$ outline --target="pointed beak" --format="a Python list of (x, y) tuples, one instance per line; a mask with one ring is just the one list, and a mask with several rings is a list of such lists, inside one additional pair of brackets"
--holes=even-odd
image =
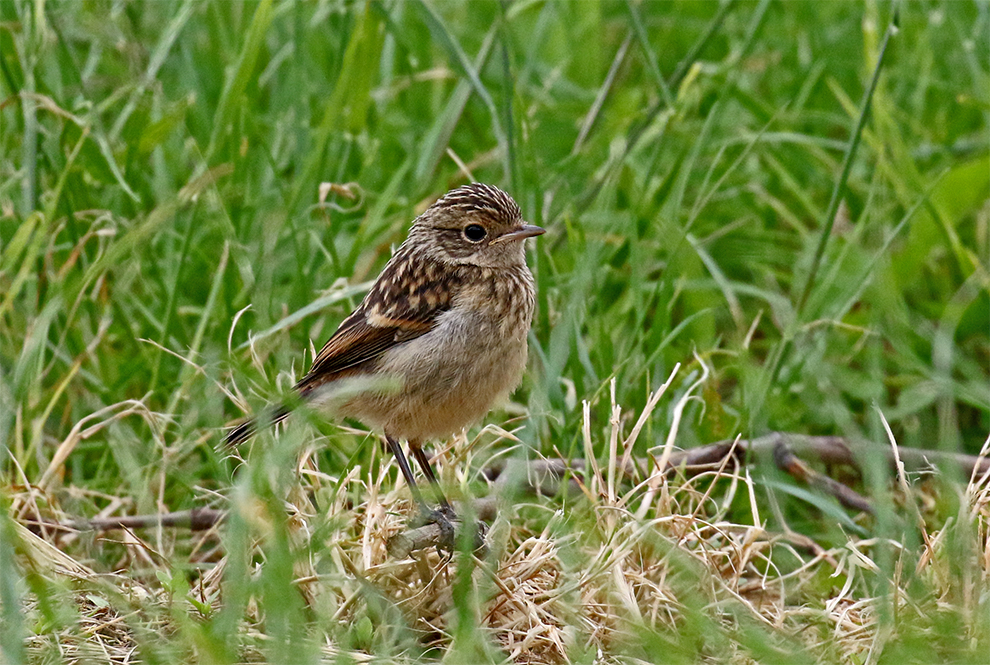
[(489, 245), (505, 242), (511, 242), (541, 235), (547, 232), (542, 227), (526, 224), (519, 229), (502, 235), (492, 240)]

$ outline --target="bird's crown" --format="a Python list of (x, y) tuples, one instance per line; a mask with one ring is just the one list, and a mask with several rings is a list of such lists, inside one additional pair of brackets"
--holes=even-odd
[(521, 218), (521, 212), (518, 205), (507, 193), (496, 187), (481, 183), (471, 183), (450, 191), (430, 207), (441, 209), (456, 210), (465, 213), (474, 213), (488, 216), (494, 221), (509, 224), (517, 223)]

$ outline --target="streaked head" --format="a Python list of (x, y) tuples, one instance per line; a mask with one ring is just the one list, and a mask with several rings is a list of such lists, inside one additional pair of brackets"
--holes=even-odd
[(410, 232), (410, 241), (424, 246), (436, 259), (454, 264), (496, 268), (525, 265), (524, 239), (544, 234), (544, 229), (526, 223), (516, 202), (506, 193), (494, 186), (478, 183), (473, 183), (450, 191), (416, 219)]

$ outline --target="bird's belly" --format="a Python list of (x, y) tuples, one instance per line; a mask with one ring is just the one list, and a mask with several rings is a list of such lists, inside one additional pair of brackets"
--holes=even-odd
[(343, 415), (353, 417), (396, 438), (419, 441), (448, 436), (482, 419), (492, 407), (505, 398), (518, 383), (526, 363), (527, 344), (525, 335), (515, 332), (505, 335), (499, 331), (501, 320), (471, 318), (450, 311), (433, 331), (387, 352), (378, 367), (377, 372), (395, 379), (392, 390), (362, 393), (347, 400), (338, 411)]

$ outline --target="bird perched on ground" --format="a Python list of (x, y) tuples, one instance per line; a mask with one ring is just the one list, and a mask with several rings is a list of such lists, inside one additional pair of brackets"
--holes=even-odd
[[(525, 223), (518, 206), (510, 196), (496, 187), (475, 182), (448, 192), (414, 221), (408, 236), (388, 262), (361, 304), (347, 317), (317, 355), (309, 372), (294, 386), (299, 399), (338, 417), (354, 418), (383, 433), (420, 508), (434, 519), (454, 517), (422, 446), (426, 441), (447, 437), (482, 419), (498, 401), (508, 396), (522, 377), (527, 355), (527, 339), (535, 304), (535, 283), (525, 260), (524, 239), (544, 234), (543, 228)], [(441, 509), (433, 513), (427, 510), (399, 441), (404, 440), (437, 494)], [(235, 427), (225, 436), (227, 445), (237, 445), (255, 433), (258, 424), (253, 418)], [(287, 407), (278, 407), (266, 419), (273, 424), (290, 415)]]

